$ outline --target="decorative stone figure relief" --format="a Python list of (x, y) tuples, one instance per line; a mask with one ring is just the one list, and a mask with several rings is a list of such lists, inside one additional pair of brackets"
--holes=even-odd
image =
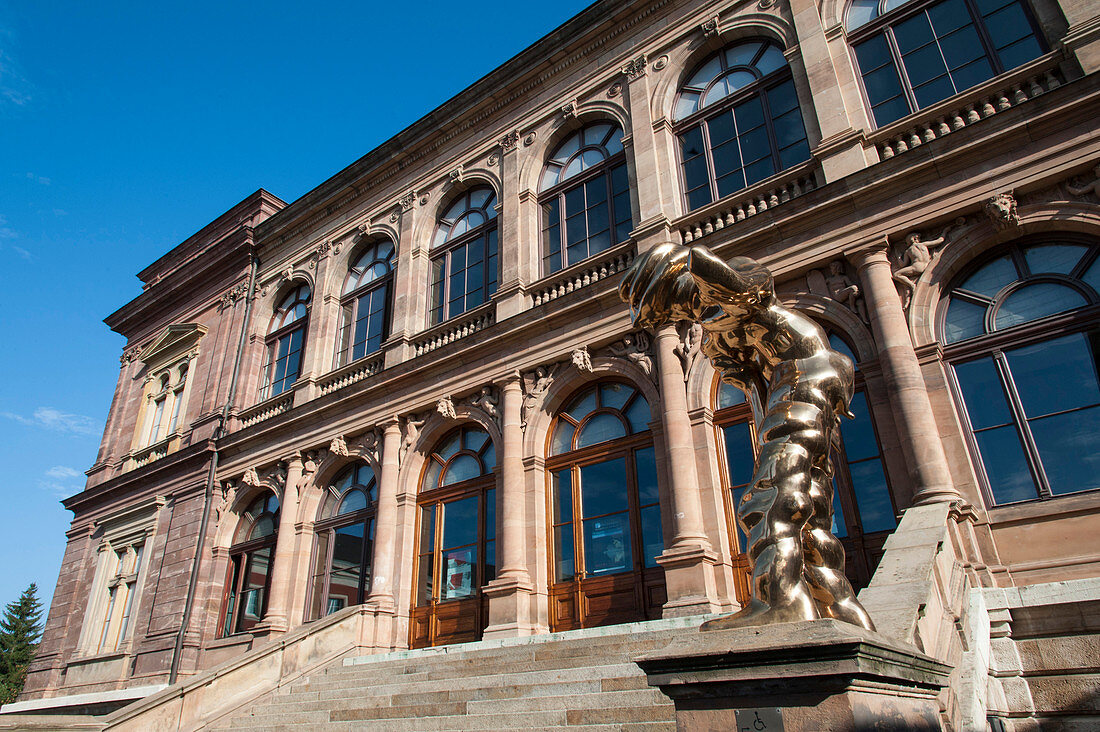
[(948, 242), (948, 235), (952, 228), (964, 225), (966, 220), (960, 217), (951, 225), (944, 228), (935, 239), (922, 240), (920, 232), (912, 232), (907, 234), (900, 248), (899, 260), (902, 266), (893, 272), (893, 278), (907, 289), (908, 293), (905, 299), (905, 307), (907, 308), (918, 281), (930, 265), (934, 257), (934, 251)]
[(997, 193), (985, 202), (983, 209), (999, 232), (1019, 225), (1020, 221), (1017, 209), (1017, 203), (1012, 191)]
[(677, 325), (680, 336), (680, 342), (674, 347), (674, 352), (681, 362), (686, 383), (690, 370), (699, 354), (703, 333), (702, 324), (695, 322), (684, 321)]
[(571, 362), (577, 369), (583, 373), (592, 373), (593, 369), (589, 352), (586, 346), (574, 350), (571, 355)]
[(381, 436), (378, 429), (374, 428), (363, 435), (359, 440), (356, 445), (358, 451), (361, 456), (373, 459), (376, 464), (381, 462), (380, 452)]
[(302, 473), (296, 485), (299, 495), (312, 480), (318, 468), (317, 459), (317, 453), (313, 451), (308, 451), (304, 457)]
[(255, 468), (250, 467), (245, 472), (241, 480), (242, 483), (251, 487), (257, 487), (261, 485), (261, 481)]
[(336, 436), (331, 441), (328, 450), (334, 455), (342, 457), (347, 457), (349, 454), (346, 442), (343, 436)]
[(477, 396), (473, 397), (469, 402), (471, 406), (479, 408), (495, 420), (499, 422), (500, 413), (498, 407), (499, 402), (490, 387), (484, 387)]
[(610, 345), (607, 350), (614, 356), (627, 359), (638, 366), (649, 377), (654, 377), (653, 358), (650, 353), (650, 340), (648, 334), (642, 329)]
[(768, 269), (747, 257), (735, 257), (728, 264), (705, 248), (663, 244), (639, 255), (620, 283), (620, 295), (630, 303), (635, 326), (653, 328), (681, 320), (700, 322), (704, 330), (702, 350), (725, 380), (751, 394), (760, 427), (753, 479), (736, 510), (739, 522), (748, 537), (752, 600), (741, 611), (703, 623), (703, 631), (832, 617), (873, 630), (873, 624), (845, 576), (844, 546), (830, 533), (833, 517), (830, 448), (841, 415), (847, 415), (854, 388), (853, 362), (831, 348), (824, 330), (808, 317), (783, 305), (776, 294), (774, 280)]
[(426, 421), (426, 417), (416, 418), (416, 415), (409, 415), (405, 420), (404, 434), (399, 451), (399, 463), (403, 463), (408, 451), (415, 448), (420, 436), (420, 430)]
[(224, 516), (228, 511), (231, 506), (236, 494), (236, 486), (235, 482), (230, 480), (222, 482), (219, 489), (220, 495), (218, 502), (215, 508), (215, 529), (219, 526)]
[(522, 404), (521, 427), (525, 429), (533, 413), (541, 406), (542, 400), (548, 390), (562, 364), (553, 364), (549, 366), (538, 366), (534, 371), (523, 375), (522, 380), (522, 385), (524, 392), (524, 396)]
[(820, 296), (829, 298), (843, 305), (855, 314), (862, 322), (868, 322), (868, 317), (860, 288), (847, 273), (844, 260), (838, 259), (830, 262), (827, 274), (820, 270), (813, 270), (807, 274), (807, 284), (811, 292)]
[(1066, 182), (1066, 188), (1071, 195), (1079, 197), (1084, 197), (1090, 194), (1100, 198), (1100, 162), (1093, 169), (1091, 182), (1085, 182), (1080, 186), (1074, 185), (1073, 182)]
[(450, 396), (446, 396), (440, 399), (439, 399), (436, 405), (436, 411), (445, 419), (452, 420), (457, 418), (455, 407), (453, 401)]

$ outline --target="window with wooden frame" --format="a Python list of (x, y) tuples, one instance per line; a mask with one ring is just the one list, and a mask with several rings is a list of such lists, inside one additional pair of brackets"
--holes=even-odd
[[(896, 526), (896, 511), (883, 464), (880, 445), (867, 400), (862, 374), (857, 370), (856, 387), (850, 406), (855, 419), (842, 418), (835, 437), (830, 459), (833, 469), (833, 534), (844, 543), (846, 555), (846, 575), (857, 589), (867, 585), (882, 555), (885, 540)], [(714, 423), (719, 430), (725, 457), (725, 476), (728, 487), (730, 529), (739, 554), (734, 558), (739, 601), (748, 599), (747, 573), (750, 568), (744, 553), (746, 538), (736, 520), (736, 508), (752, 481), (757, 439), (753, 415), (744, 393), (736, 387), (716, 380)], [(829, 334), (831, 347), (858, 363), (851, 348), (837, 334)]]
[(602, 122), (587, 126), (571, 135), (558, 146), (547, 162), (539, 186), (539, 200), (542, 211), (542, 274), (548, 275), (570, 266), (627, 240), (633, 227), (628, 176), (622, 140), (623, 133), (618, 124)]
[(941, 298), (938, 323), (945, 358), (951, 365), (952, 380), (968, 429), (968, 437), (990, 504), (999, 505), (1041, 499), (1100, 488), (1100, 329), (1096, 326), (1100, 310), (1100, 245), (1095, 238), (1072, 234), (1055, 234), (1024, 238), (993, 249), (958, 274)]
[(488, 620), (487, 602), (480, 589), (496, 576), (495, 533), (496, 523), (495, 480), (496, 454), (492, 440), (485, 430), (475, 424), (467, 424), (447, 434), (428, 455), (418, 497), (418, 535), (411, 640), (413, 648), (479, 640)]
[(307, 284), (300, 284), (288, 292), (280, 301), (273, 314), (266, 339), (266, 358), (263, 370), (263, 378), (259, 397), (261, 401), (280, 394), (290, 388), (301, 374), (302, 359), (304, 351), (306, 329), (311, 298), (311, 287)]
[(686, 210), (694, 210), (765, 179), (811, 158), (804, 123), (790, 69), (782, 49), (768, 40), (739, 41), (708, 58), (693, 71), (678, 93), (673, 116), (678, 140)]
[(229, 548), (229, 566), (224, 595), (221, 622), (221, 635), (226, 636), (247, 632), (261, 621), (266, 611), (279, 521), (279, 499), (273, 492), (265, 491), (251, 502), (240, 518), (233, 545)]
[(369, 245), (357, 256), (344, 281), (341, 299), (341, 321), (334, 365), (337, 368), (379, 351), (389, 332), (391, 315), (393, 272), (395, 249), (392, 242), (384, 240)]
[(434, 325), (459, 315), (484, 303), (496, 292), (499, 276), (498, 235), (496, 203), (496, 194), (489, 186), (475, 187), (460, 195), (450, 206), (438, 222), (431, 246), (431, 298), (430, 325)]
[(652, 418), (648, 402), (638, 389), (620, 381), (603, 381), (583, 388), (556, 417), (549, 436), (546, 469), (548, 475), (551, 524), (551, 624), (553, 631), (660, 617), (666, 597), (663, 571), (656, 562), (664, 547), (655, 451), (649, 425)]
[(377, 484), (373, 469), (365, 463), (356, 463), (343, 470), (327, 488), (315, 528), (314, 570), (311, 580), (308, 619), (316, 619), (335, 612), (346, 607), (363, 603), (370, 589), (377, 495)]
[(109, 549), (110, 575), (106, 584), (106, 606), (102, 622), (102, 629), (97, 648), (97, 653), (108, 653), (118, 650), (122, 642), (127, 638), (144, 552), (144, 543)]
[(869, 110), (876, 126), (881, 127), (979, 84), (1038, 57), (1046, 50), (1037, 24), (1025, 0), (853, 0), (847, 11), (845, 27), (860, 75)]

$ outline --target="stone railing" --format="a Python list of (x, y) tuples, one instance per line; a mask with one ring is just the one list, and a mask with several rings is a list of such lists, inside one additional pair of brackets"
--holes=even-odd
[(413, 342), (414, 355), (418, 357), (431, 352), (442, 346), (482, 330), (492, 325), (495, 321), (494, 304), (491, 302), (481, 306), (472, 312), (445, 322), (428, 330)]
[(599, 281), (628, 268), (635, 258), (635, 242), (629, 241), (596, 257), (592, 258), (548, 278), (542, 283), (538, 283), (532, 288), (533, 304), (539, 306), (564, 295)]
[(1057, 65), (1061, 54), (1052, 52), (1028, 64), (965, 92), (880, 129), (868, 137), (866, 145), (875, 147), (881, 160), (888, 159), (1016, 106), (1062, 85), (1066, 81)]
[(239, 418), (241, 427), (246, 428), (290, 410), (293, 406), (293, 391), (267, 400), (241, 412)]
[(729, 196), (683, 217), (673, 225), (679, 231), (683, 244), (689, 244), (719, 230), (762, 212), (781, 205), (818, 187), (817, 164), (811, 160), (744, 190)]
[(167, 456), (169, 449), (171, 438), (167, 438), (155, 444), (133, 451), (131, 459), (133, 468), (138, 468), (142, 467)]
[(325, 376), (318, 381), (318, 388), (321, 395), (325, 395), (333, 392), (372, 376), (382, 370), (384, 363), (384, 356), (379, 353), (366, 358), (362, 358), (347, 365)]

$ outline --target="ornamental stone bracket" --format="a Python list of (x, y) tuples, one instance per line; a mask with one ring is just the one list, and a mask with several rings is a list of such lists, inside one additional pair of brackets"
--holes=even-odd
[(1020, 222), (1017, 202), (1011, 190), (995, 194), (984, 203), (983, 210), (998, 231), (1005, 231), (1017, 227)]
[(647, 57), (644, 53), (629, 61), (621, 67), (621, 72), (631, 80), (639, 78), (645, 74), (648, 63)]
[(639, 367), (646, 376), (656, 383), (657, 378), (654, 366), (654, 358), (651, 346), (651, 338), (645, 330), (638, 330), (609, 345), (601, 354), (625, 360)]
[(219, 309), (223, 310), (227, 309), (247, 294), (248, 286), (248, 281), (238, 283), (238, 284), (222, 295), (219, 302)]

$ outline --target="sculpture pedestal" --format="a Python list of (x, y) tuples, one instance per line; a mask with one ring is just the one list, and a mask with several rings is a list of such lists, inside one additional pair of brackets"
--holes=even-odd
[(832, 619), (715, 631), (687, 632), (663, 649), (635, 659), (648, 676), (650, 685), (658, 687), (675, 702), (678, 731), (729, 730), (752, 732), (801, 732), (865, 730), (942, 730), (937, 693), (946, 685), (950, 667), (920, 653), (914, 648), (870, 631)]

